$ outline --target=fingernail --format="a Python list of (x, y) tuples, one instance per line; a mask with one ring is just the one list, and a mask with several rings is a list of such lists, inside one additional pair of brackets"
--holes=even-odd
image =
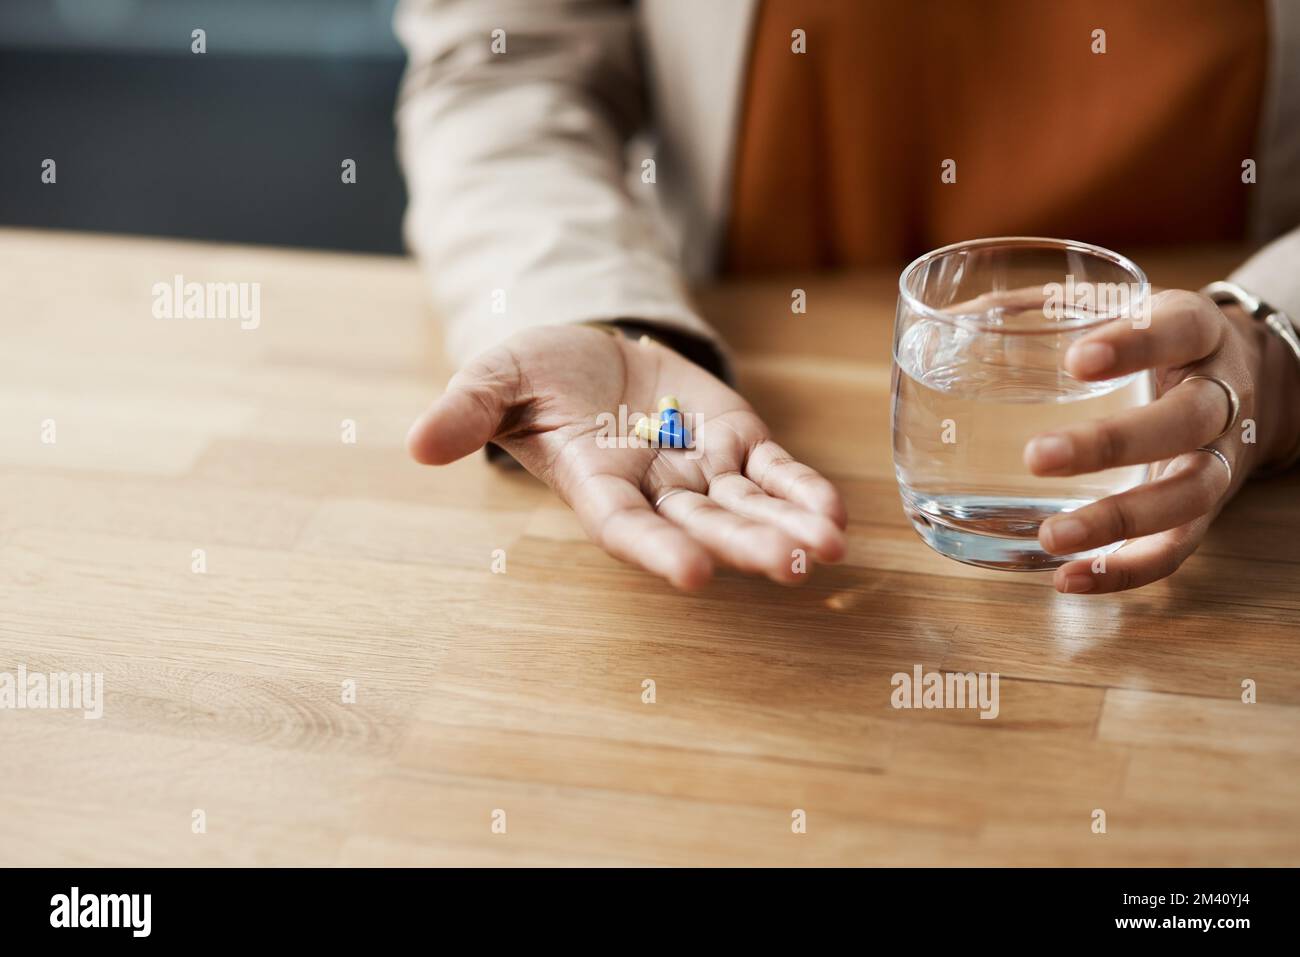
[(1065, 593), (1072, 594), (1091, 592), (1095, 584), (1092, 577), (1089, 573), (1073, 573), (1066, 576), (1063, 581), (1061, 590)]
[(1094, 342), (1090, 343), (1080, 343), (1070, 349), (1070, 364), (1076, 373), (1083, 376), (1092, 376), (1104, 372), (1113, 366), (1117, 359), (1115, 349), (1108, 343)]
[(1051, 471), (1063, 468), (1068, 465), (1072, 457), (1072, 445), (1066, 437), (1058, 434), (1048, 434), (1032, 439), (1026, 449), (1026, 463), (1038, 471)]
[(1083, 541), (1087, 532), (1086, 527), (1082, 521), (1074, 518), (1061, 518), (1046, 524), (1043, 527), (1049, 550), (1056, 553), (1068, 550)]

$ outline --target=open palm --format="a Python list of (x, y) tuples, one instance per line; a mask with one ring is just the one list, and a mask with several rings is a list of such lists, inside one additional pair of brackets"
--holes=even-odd
[[(485, 352), (450, 380), (447, 390), (413, 425), (407, 440), (412, 457), (424, 464), (444, 465), (495, 441), (552, 488), (574, 510), (591, 540), (619, 559), (637, 564), (682, 588), (696, 588), (709, 581), (715, 560), (788, 583), (801, 580), (802, 553), (826, 562), (843, 557), (846, 516), (840, 496), (830, 481), (792, 458), (769, 438), (768, 428), (740, 396), (714, 376), (672, 350), (644, 338), (639, 344), (590, 327), (563, 326), (528, 330)], [(611, 416), (619, 422), (619, 412), (654, 414), (659, 396), (675, 394), (697, 428), (693, 450), (650, 447), (636, 440), (623, 442), (607, 428)]]

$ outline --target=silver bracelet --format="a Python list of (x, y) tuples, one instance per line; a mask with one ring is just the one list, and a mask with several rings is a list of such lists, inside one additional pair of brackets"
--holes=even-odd
[[(1237, 284), (1225, 281), (1217, 281), (1205, 286), (1200, 292), (1218, 305), (1237, 305), (1252, 318), (1262, 322), (1284, 342), (1296, 361), (1300, 364), (1300, 333), (1294, 320), (1284, 312), (1270, 305)], [(1281, 463), (1256, 473), (1260, 475), (1275, 474), (1288, 469), (1300, 459), (1300, 440), (1295, 447), (1284, 457)]]

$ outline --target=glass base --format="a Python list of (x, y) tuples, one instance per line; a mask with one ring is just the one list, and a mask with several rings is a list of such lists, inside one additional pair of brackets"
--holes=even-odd
[(968, 502), (962, 507), (960, 520), (949, 521), (929, 510), (924, 510), (911, 503), (904, 491), (903, 502), (905, 511), (922, 540), (941, 555), (966, 564), (1007, 571), (1041, 571), (1050, 570), (1072, 561), (1095, 558), (1116, 551), (1123, 542), (1081, 552), (1062, 555), (1049, 554), (1038, 544), (1037, 529), (1046, 516), (1073, 509), (1069, 507), (1043, 509), (1040, 502), (1033, 508), (1017, 507), (1004, 500), (986, 500), (981, 506)]

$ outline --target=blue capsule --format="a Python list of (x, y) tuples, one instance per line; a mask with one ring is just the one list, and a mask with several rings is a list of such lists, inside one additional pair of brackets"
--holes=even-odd
[(659, 400), (659, 440), (661, 446), (678, 449), (690, 447), (692, 440), (690, 432), (686, 425), (675, 396), (665, 396)]
[(652, 418), (642, 418), (636, 423), (635, 434), (647, 442), (657, 441), (658, 446), (677, 449), (690, 448), (692, 444), (692, 437), (674, 396), (665, 396), (659, 400), (658, 415)]

